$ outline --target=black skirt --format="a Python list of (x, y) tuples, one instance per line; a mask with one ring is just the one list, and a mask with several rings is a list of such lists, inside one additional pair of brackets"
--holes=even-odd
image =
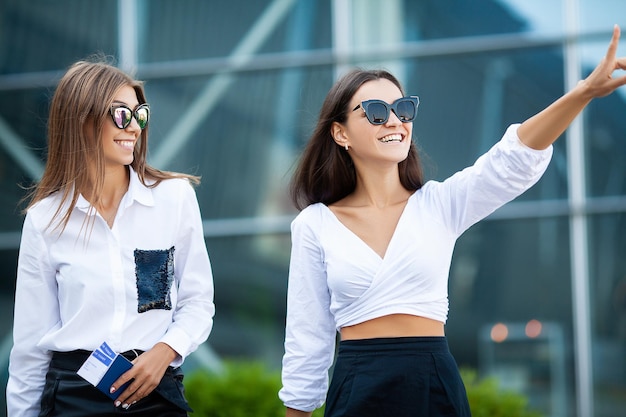
[(331, 383), (329, 389), (326, 402), (325, 417), (471, 417), (466, 392), (455, 361), (451, 354), (445, 337), (399, 337), (341, 341)]
[[(39, 417), (48, 417), (61, 416), (66, 417), (111, 416), (156, 417), (188, 417), (187, 410), (191, 411), (184, 396), (183, 377), (182, 371), (178, 368), (169, 367), (157, 388), (147, 396), (131, 406), (126, 410), (120, 407), (115, 407), (113, 400), (82, 378), (76, 372), (92, 352), (80, 350), (69, 352), (54, 352), (49, 367), (43, 392)], [(135, 350), (122, 354), (130, 360), (134, 359)]]

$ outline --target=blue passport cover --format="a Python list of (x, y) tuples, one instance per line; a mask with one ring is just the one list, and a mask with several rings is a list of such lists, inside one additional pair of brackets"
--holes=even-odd
[(131, 381), (127, 382), (120, 387), (118, 387), (114, 393), (110, 393), (110, 387), (122, 374), (132, 368), (132, 363), (122, 355), (117, 355), (100, 381), (96, 386), (98, 389), (111, 398), (115, 400), (124, 390), (130, 383)]

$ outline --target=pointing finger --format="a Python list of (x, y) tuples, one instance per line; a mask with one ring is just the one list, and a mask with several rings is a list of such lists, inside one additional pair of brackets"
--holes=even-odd
[(612, 38), (607, 51), (606, 55), (606, 59), (609, 61), (613, 61), (615, 58), (618, 45), (620, 37), (620, 30), (619, 26), (615, 23), (613, 30)]

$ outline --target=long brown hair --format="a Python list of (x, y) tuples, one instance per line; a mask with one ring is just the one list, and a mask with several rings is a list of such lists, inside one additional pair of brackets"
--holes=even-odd
[[(335, 143), (331, 134), (331, 127), (334, 122), (342, 123), (346, 121), (350, 102), (357, 91), (364, 83), (380, 79), (387, 79), (397, 86), (404, 96), (405, 92), (400, 83), (390, 72), (382, 70), (370, 70), (354, 69), (339, 79), (329, 91), (322, 106), (316, 127), (305, 148), (290, 184), (290, 196), (295, 206), (300, 210), (310, 204), (320, 202), (328, 205), (340, 200), (353, 192), (356, 186), (356, 172), (349, 153)], [(412, 141), (406, 160), (399, 163), (399, 174), (401, 183), (405, 189), (412, 191), (417, 190), (423, 186), (423, 173), (417, 149)]]
[[(104, 160), (101, 134), (104, 123), (109, 122), (109, 110), (116, 94), (123, 86), (130, 86), (135, 90), (139, 104), (146, 103), (146, 98), (142, 82), (134, 79), (99, 55), (86, 60), (79, 61), (71, 65), (58, 84), (50, 105), (48, 125), (48, 138), (47, 160), (41, 180), (34, 186), (26, 197), (29, 202), (26, 210), (45, 198), (57, 192), (61, 193), (61, 201), (51, 221), (57, 220), (61, 233), (67, 224), (80, 193), (87, 193), (90, 198), (97, 200), (102, 193), (104, 182)], [(161, 181), (172, 178), (187, 178), (194, 184), (199, 184), (199, 177), (178, 173), (162, 171), (148, 165), (146, 161), (148, 146), (148, 126), (145, 126), (135, 146), (133, 153), (134, 159), (131, 165), (144, 185), (155, 188)], [(100, 202), (90, 200), (92, 208)]]

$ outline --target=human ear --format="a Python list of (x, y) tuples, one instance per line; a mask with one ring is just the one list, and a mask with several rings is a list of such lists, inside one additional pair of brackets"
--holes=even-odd
[(349, 139), (345, 131), (344, 126), (337, 122), (334, 122), (331, 126), (330, 133), (334, 140), (338, 145), (347, 149), (350, 144)]

